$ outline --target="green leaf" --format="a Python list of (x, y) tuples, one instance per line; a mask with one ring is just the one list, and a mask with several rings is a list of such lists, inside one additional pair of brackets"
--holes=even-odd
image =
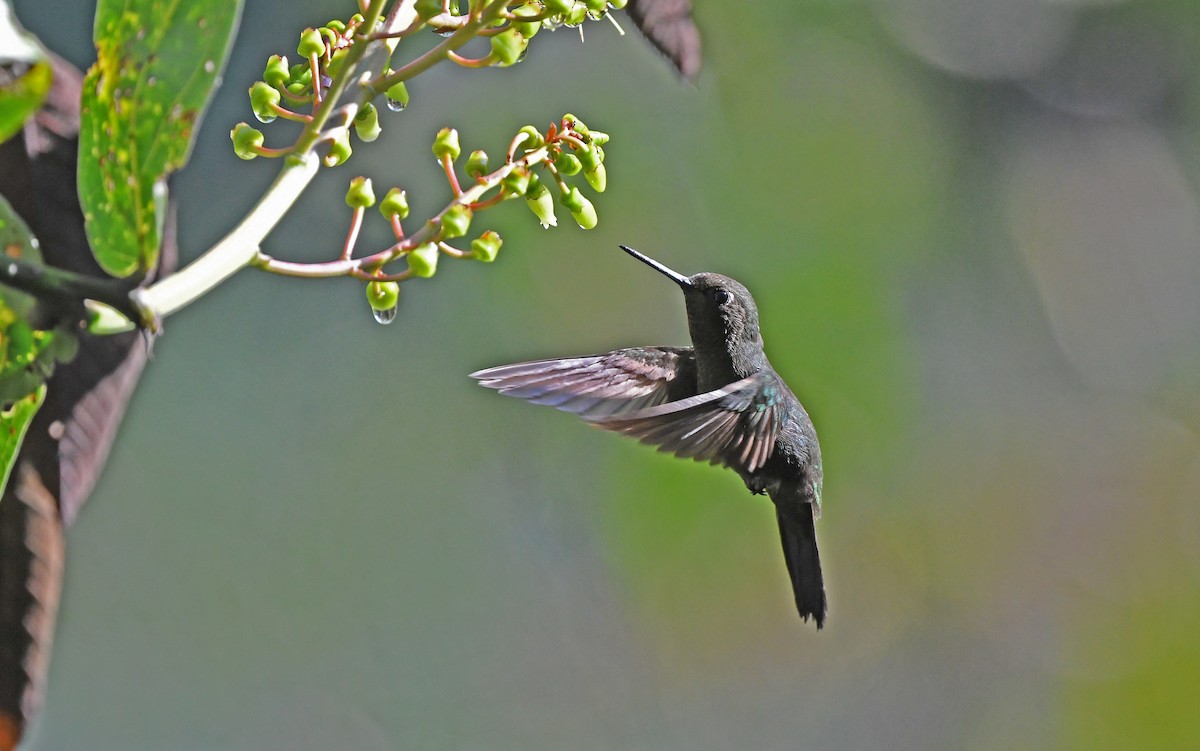
[(240, 13), (241, 0), (99, 0), (94, 33), (98, 59), (88, 73), (83, 86), (79, 178), (79, 190), (89, 238), (98, 262), (109, 273), (121, 277), (153, 269), (157, 261), (166, 201), (166, 176), (186, 164), (196, 129), (224, 63)]
[(4, 141), (19, 131), (26, 120), (37, 111), (49, 90), (52, 79), (51, 69), (44, 52), (35, 39), (20, 26), (7, 2), (0, 0), (0, 142)]
[[(5, 257), (41, 264), (42, 258), (36, 239), (28, 227), (4, 197), (0, 194), (0, 249)], [(35, 303), (33, 296), (19, 291), (0, 287), (0, 302), (12, 310), (18, 318), (27, 318), (32, 313)], [(0, 316), (0, 330), (7, 325), (4, 318)]]
[[(30, 295), (0, 286), (0, 409), (6, 409), (9, 405), (27, 398), (40, 388), (51, 372), (55, 362), (70, 360), (74, 355), (78, 343), (72, 333), (64, 329), (42, 330), (34, 328), (29, 321), (37, 303)], [(0, 197), (0, 245), (5, 257), (36, 263), (42, 262), (36, 239), (3, 197)]]
[(0, 409), (0, 494), (4, 490), (29, 425), (43, 402), (47, 388), (43, 384), (26, 397), (16, 401), (8, 408)]
[[(36, 330), (27, 322), (35, 307), (35, 300), (27, 294), (0, 287), (0, 492), (6, 482), (29, 424), (44, 399), (46, 379), (56, 361), (72, 359), (77, 343), (73, 335), (65, 330)], [(38, 263), (41, 259), (36, 240), (24, 223), (4, 198), (0, 196), (0, 245), (5, 257)]]

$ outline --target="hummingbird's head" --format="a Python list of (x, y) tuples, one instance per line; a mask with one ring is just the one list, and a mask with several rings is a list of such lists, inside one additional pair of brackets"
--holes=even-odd
[(680, 283), (684, 293), (690, 321), (700, 324), (700, 329), (720, 331), (726, 345), (748, 344), (762, 346), (756, 304), (747, 288), (732, 278), (714, 273), (703, 272), (687, 277), (687, 284)]
[(751, 294), (743, 285), (731, 278), (715, 273), (700, 273), (690, 276), (680, 274), (631, 248), (621, 245), (622, 249), (660, 272), (677, 283), (684, 293), (693, 340), (698, 345), (724, 346), (730, 352), (748, 345), (762, 347), (757, 309)]

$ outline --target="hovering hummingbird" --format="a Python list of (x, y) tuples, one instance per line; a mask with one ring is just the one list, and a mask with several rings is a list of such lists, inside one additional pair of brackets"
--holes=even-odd
[(598, 427), (628, 435), (678, 456), (720, 464), (737, 471), (752, 494), (768, 493), (776, 507), (784, 554), (800, 616), (822, 628), (827, 608), (814, 524), (821, 508), (822, 468), (817, 434), (803, 406), (773, 369), (764, 352), (756, 306), (748, 290), (736, 280), (712, 272), (685, 276), (622, 244), (621, 249), (672, 279), (683, 290), (693, 347), (637, 347), (588, 356), (534, 361), (486, 369), (471, 374), (480, 384), (508, 395), (574, 413)]

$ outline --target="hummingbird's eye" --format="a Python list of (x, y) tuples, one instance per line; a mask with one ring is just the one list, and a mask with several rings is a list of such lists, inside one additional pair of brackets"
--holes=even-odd
[(718, 305), (722, 305), (728, 302), (732, 298), (729, 292), (723, 289), (718, 289), (714, 292), (713, 299)]

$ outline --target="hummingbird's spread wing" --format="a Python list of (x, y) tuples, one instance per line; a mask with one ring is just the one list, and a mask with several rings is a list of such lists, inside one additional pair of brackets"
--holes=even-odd
[(783, 421), (776, 375), (769, 372), (760, 372), (719, 389), (629, 413), (592, 421), (599, 427), (628, 435), (681, 457), (720, 463), (740, 471), (753, 472), (761, 468), (772, 454)]
[(597, 420), (647, 408), (696, 391), (695, 359), (691, 348), (645, 347), (620, 350), (598, 355), (527, 362), (481, 370), (471, 374), (483, 386), (495, 389), (504, 394), (577, 414), (588, 420)]

